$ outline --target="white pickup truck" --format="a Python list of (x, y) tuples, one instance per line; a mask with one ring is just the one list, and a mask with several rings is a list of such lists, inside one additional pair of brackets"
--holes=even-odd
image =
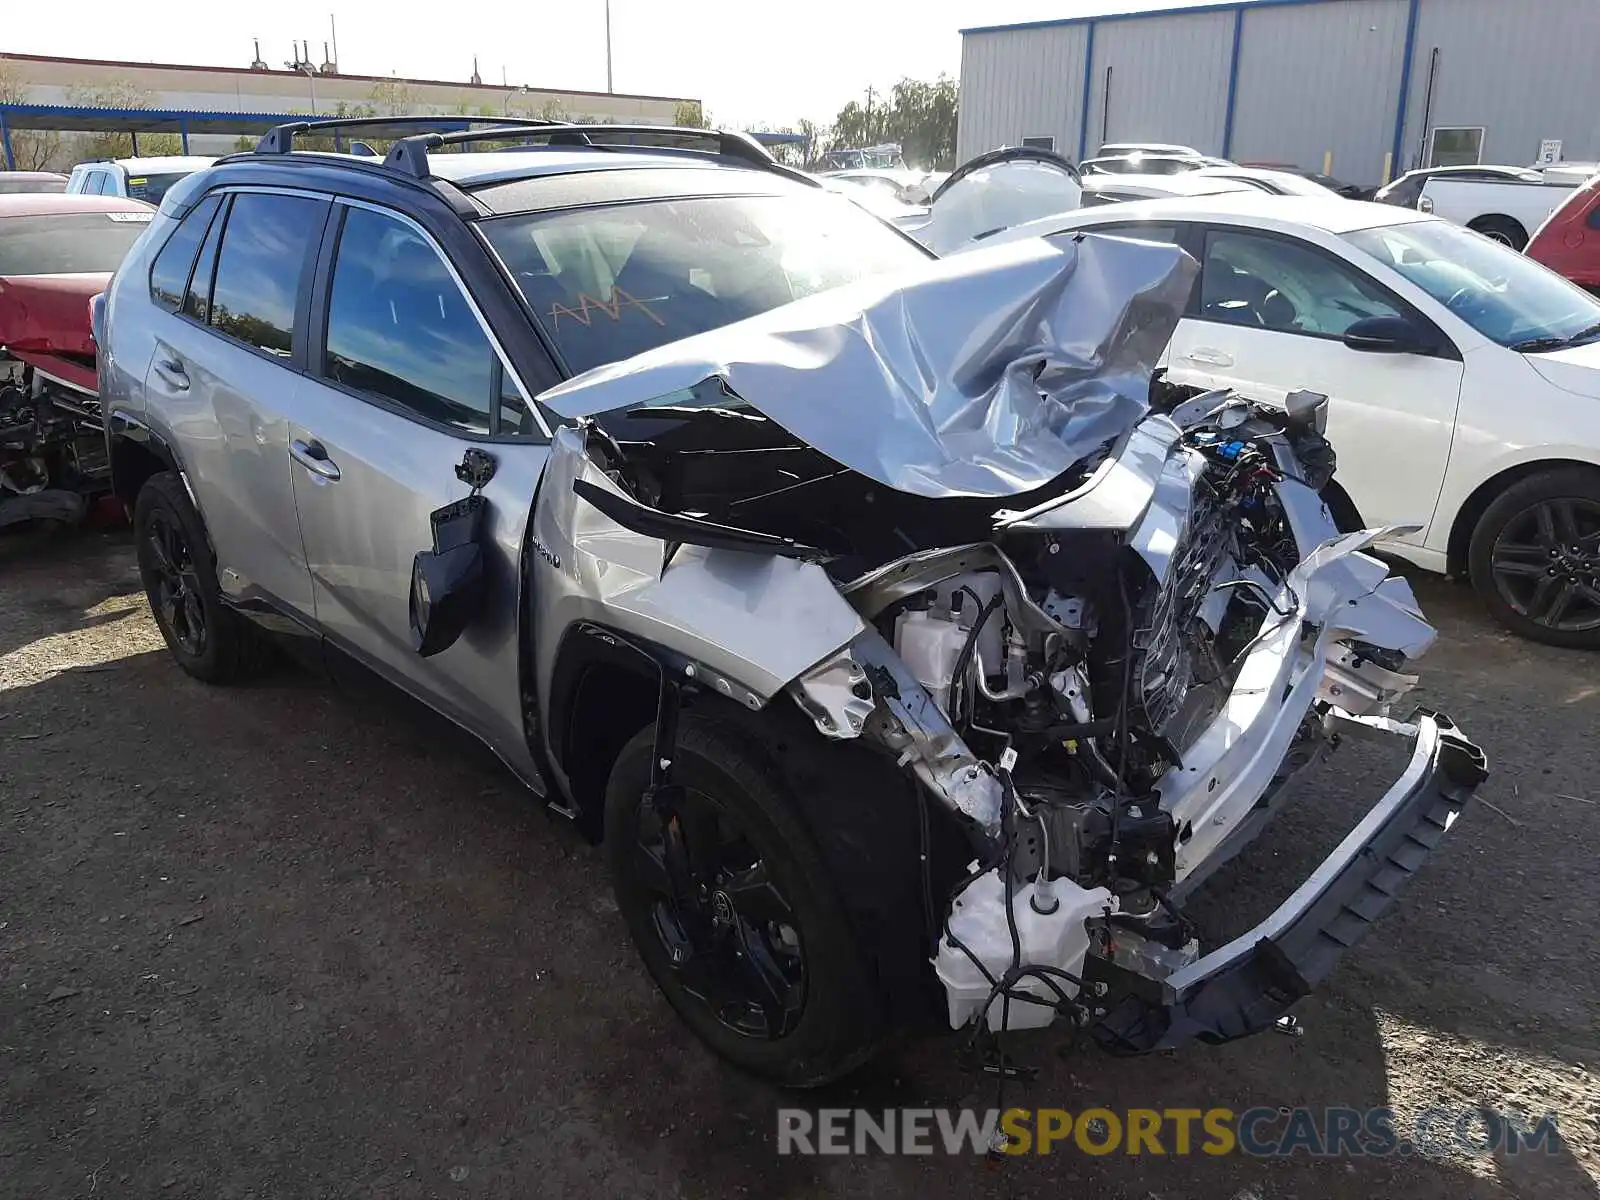
[(1417, 208), (1470, 228), (1520, 251), (1524, 249), (1531, 235), (1570, 195), (1578, 180), (1569, 181), (1561, 172), (1547, 171), (1541, 181), (1504, 180), (1486, 181), (1439, 175), (1428, 179), (1417, 201)]

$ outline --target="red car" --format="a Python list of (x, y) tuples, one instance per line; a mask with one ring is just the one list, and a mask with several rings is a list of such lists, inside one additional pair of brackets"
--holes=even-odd
[(1600, 174), (1596, 174), (1579, 187), (1541, 226), (1525, 248), (1526, 255), (1590, 291), (1600, 294)]
[(108, 474), (98, 404), (95, 348), (91, 334), (89, 300), (105, 289), (123, 258), (148, 226), (155, 210), (139, 200), (87, 194), (0, 193), (0, 528), (40, 520), (75, 522), (103, 488)]

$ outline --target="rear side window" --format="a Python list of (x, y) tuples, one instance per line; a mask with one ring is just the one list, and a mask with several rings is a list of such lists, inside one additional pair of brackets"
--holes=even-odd
[(210, 306), (209, 323), (218, 330), (274, 356), (287, 359), (292, 353), (292, 335), (307, 262), (322, 230), (328, 202), (300, 196), (263, 193), (242, 193), (235, 195), (222, 236)]
[(160, 306), (174, 313), (182, 307), (197, 253), (221, 201), (217, 194), (207, 197), (184, 217), (155, 258), (150, 274), (150, 288), (152, 299)]
[(348, 209), (335, 260), (329, 304), (325, 367), (328, 376), (343, 385), (389, 401), (429, 421), (470, 433), (490, 434), (492, 408), (500, 408), (502, 424), (518, 427), (514, 384), (501, 388), (495, 352), (457, 283), (434, 247), (408, 224), (368, 209)]

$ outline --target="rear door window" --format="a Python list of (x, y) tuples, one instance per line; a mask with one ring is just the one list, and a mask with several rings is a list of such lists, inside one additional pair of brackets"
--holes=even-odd
[(157, 304), (171, 312), (176, 312), (183, 306), (184, 298), (200, 247), (221, 203), (221, 197), (215, 194), (205, 198), (184, 217), (155, 258), (150, 271), (150, 289), (152, 298)]
[(234, 197), (222, 235), (208, 317), (210, 326), (276, 358), (287, 359), (292, 355), (295, 320), (310, 259), (320, 238), (329, 202), (298, 195), (245, 192)]

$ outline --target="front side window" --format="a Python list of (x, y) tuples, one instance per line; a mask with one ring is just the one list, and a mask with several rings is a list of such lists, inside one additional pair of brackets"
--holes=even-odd
[(107, 273), (114, 272), (155, 214), (148, 212), (87, 212), (0, 217), (0, 276), (78, 273)]
[(208, 322), (214, 328), (274, 356), (287, 359), (291, 354), (294, 320), (308, 257), (319, 238), (328, 202), (307, 197), (266, 193), (240, 193), (234, 197), (221, 238)]
[(1600, 336), (1600, 300), (1526, 257), (1491, 239), (1443, 220), (1426, 220), (1356, 231), (1345, 235), (1346, 241), (1413, 283), (1485, 337), (1505, 346), (1533, 351)]
[(925, 252), (840, 195), (808, 191), (778, 196), (704, 196), (509, 216), (483, 222), (481, 227), (538, 321), (572, 373), (625, 358), (681, 338), (724, 326), (820, 291), (928, 260)]
[(1214, 231), (1207, 234), (1201, 284), (1201, 319), (1268, 330), (1339, 338), (1356, 321), (1375, 316), (1404, 316), (1377, 286), (1332, 257), (1301, 243), (1247, 233)]
[(183, 306), (184, 297), (200, 246), (221, 202), (220, 195), (210, 195), (184, 217), (155, 258), (150, 271), (150, 290), (155, 303), (175, 313)]
[(326, 375), (343, 385), (387, 400), (430, 421), (467, 432), (490, 434), (492, 408), (498, 408), (507, 432), (522, 432), (527, 407), (509, 379), (502, 380), (493, 346), (437, 250), (411, 226), (395, 218), (361, 208), (348, 209), (338, 244), (329, 303), (325, 366)]

